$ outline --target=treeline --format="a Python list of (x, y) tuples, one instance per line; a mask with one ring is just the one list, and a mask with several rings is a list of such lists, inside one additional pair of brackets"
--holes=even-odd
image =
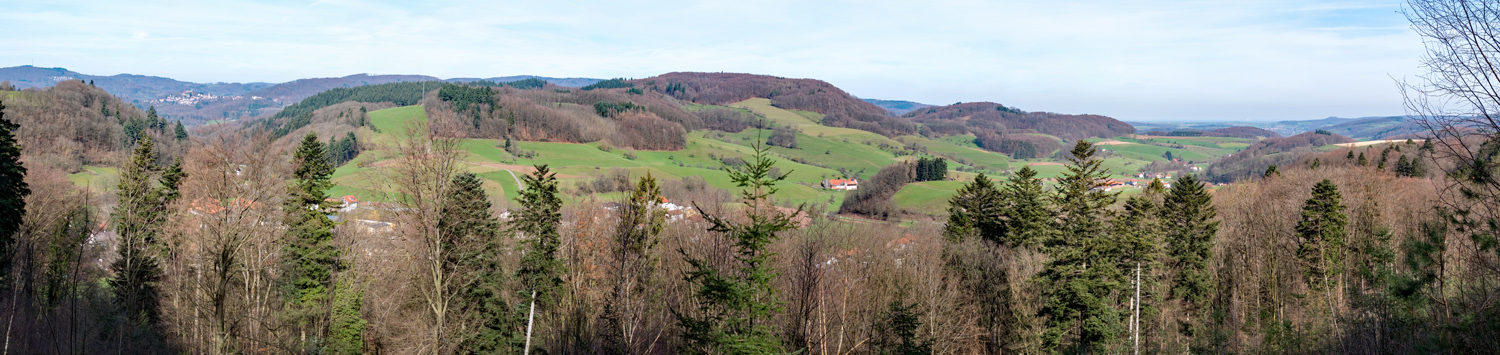
[(1280, 138), (1281, 136), (1275, 132), (1255, 127), (1241, 126), (1235, 126), (1205, 131), (1192, 129), (1168, 131), (1154, 131), (1146, 132), (1145, 135), (1156, 136), (1200, 137), (1226, 137), (1251, 139), (1272, 138)]
[(445, 85), (440, 82), (398, 82), (354, 87), (336, 88), (320, 92), (284, 108), (271, 117), (261, 121), (266, 130), (279, 133), (278, 137), (287, 135), (298, 130), (311, 122), (310, 116), (313, 112), (326, 107), (346, 102), (377, 103), (390, 103), (396, 106), (407, 106), (417, 104), (425, 94), (424, 90), (435, 90)]
[(603, 89), (568, 92), (461, 86), (455, 85), (448, 95), (439, 94), (424, 100), (424, 107), (435, 129), (446, 134), (463, 137), (584, 143), (609, 140), (612, 145), (624, 148), (651, 150), (675, 150), (685, 147), (687, 130), (705, 128), (704, 120), (657, 96)]
[(1028, 159), (1048, 157), (1061, 148), (1061, 144), (1054, 138), (1045, 136), (1024, 134), (1003, 134), (992, 131), (982, 131), (975, 134), (974, 144), (984, 149), (1005, 154), (1015, 159)]
[(1299, 160), (1300, 156), (1305, 155), (1317, 148), (1331, 144), (1354, 143), (1353, 139), (1324, 131), (1315, 131), (1282, 138), (1268, 138), (1255, 143), (1245, 149), (1216, 161), (1205, 170), (1206, 181), (1226, 183), (1259, 176), (1271, 165), (1287, 165)]
[(978, 134), (988, 132), (997, 134), (1037, 132), (1058, 137), (1068, 141), (1090, 138), (1110, 138), (1135, 133), (1135, 128), (1119, 120), (1099, 115), (1073, 115), (1044, 112), (1027, 112), (989, 102), (971, 102), (939, 107), (933, 107), (909, 112), (901, 117), (923, 124), (921, 135), (932, 137), (966, 134)]
[(891, 116), (884, 109), (854, 97), (826, 82), (809, 79), (789, 79), (762, 75), (719, 73), (674, 72), (654, 77), (629, 81), (646, 91), (661, 93), (677, 99), (703, 104), (722, 105), (733, 103), (756, 97), (770, 99), (775, 107), (816, 112), (825, 115), (822, 124), (837, 127), (844, 127), (864, 130), (887, 136), (895, 136), (916, 133), (917, 126), (910, 121)]

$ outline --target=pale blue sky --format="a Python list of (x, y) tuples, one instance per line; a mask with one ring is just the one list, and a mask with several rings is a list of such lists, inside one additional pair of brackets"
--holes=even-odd
[(1419, 74), (1420, 40), (1408, 27), (1397, 1), (1120, 1), (666, 1), (445, 1), (423, 4), (354, 0), (296, 1), (0, 1), (0, 66), (32, 64), (100, 75), (132, 73), (203, 82), (281, 82), (301, 78), (356, 74), (422, 74), (440, 77), (487, 77), (526, 74), (571, 77), (643, 77), (674, 71), (722, 71), (824, 79), (859, 97), (911, 100), (933, 104), (989, 100), (1028, 110), (1102, 114), (1126, 120), (1270, 120), (1402, 114), (1400, 98), (1393, 79)]

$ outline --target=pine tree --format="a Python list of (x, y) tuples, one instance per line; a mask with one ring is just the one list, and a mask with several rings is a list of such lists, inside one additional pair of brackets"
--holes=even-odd
[(1002, 188), (1001, 195), (1004, 207), (1000, 214), (1003, 218), (1003, 226), (1004, 237), (998, 242), (1011, 247), (1021, 246), (1035, 248), (1045, 241), (1051, 228), (1053, 213), (1044, 189), (1044, 183), (1037, 177), (1037, 172), (1026, 165), (1010, 178)]
[(20, 126), (4, 118), (4, 106), (0, 104), (0, 288), (9, 286), (8, 278), (11, 267), (11, 248), (15, 244), (16, 234), (22, 224), (22, 217), (26, 214), (25, 198), (32, 192), (24, 179), (28, 169), (20, 162), (22, 152), (14, 134)]
[(1368, 160), (1365, 156), (1364, 152), (1361, 152), (1358, 157), (1358, 165), (1361, 166), (1366, 166), (1370, 165)]
[(770, 174), (775, 161), (768, 155), (769, 147), (757, 146), (753, 157), (741, 168), (733, 169), (726, 167), (731, 179), (742, 189), (741, 196), (748, 212), (748, 223), (740, 223), (726, 217), (703, 214), (712, 226), (709, 231), (722, 234), (733, 244), (733, 263), (738, 269), (721, 270), (704, 258), (684, 255), (690, 267), (685, 279), (693, 286), (698, 306), (694, 315), (673, 310), (683, 332), (683, 352), (694, 354), (783, 354), (781, 341), (772, 327), (773, 313), (779, 310), (773, 279), (777, 276), (769, 262), (773, 254), (765, 249), (778, 238), (777, 233), (796, 229), (792, 217), (803, 212), (799, 209), (789, 214), (776, 211), (768, 197), (776, 191), (773, 185), (786, 177)]
[(563, 276), (567, 273), (566, 266), (559, 257), (561, 213), (562, 202), (558, 194), (558, 184), (554, 173), (549, 170), (547, 165), (538, 165), (532, 174), (523, 177), (524, 189), (516, 200), (520, 205), (519, 215), (513, 223), (511, 231), (526, 242), (526, 250), (516, 275), (524, 288), (519, 296), (525, 302), (529, 303), (527, 314), (526, 338), (523, 351), (530, 351), (532, 331), (537, 306), (549, 309), (566, 291), (563, 287)]
[(1268, 166), (1267, 170), (1263, 174), (1262, 178), (1270, 178), (1274, 176), (1277, 177), (1282, 176), (1278, 169), (1276, 165), (1273, 164)]
[(1194, 175), (1187, 175), (1174, 184), (1164, 201), (1161, 216), (1167, 241), (1170, 264), (1167, 269), (1176, 271), (1171, 280), (1171, 297), (1183, 304), (1186, 318), (1181, 320), (1179, 332), (1191, 339), (1195, 334), (1194, 319), (1203, 319), (1209, 301), (1215, 290), (1209, 263), (1212, 258), (1213, 240), (1218, 230), (1217, 211), (1206, 188)]
[[(301, 331), (299, 337), (305, 341), (322, 337), (326, 332), (334, 275), (343, 268), (339, 251), (332, 241), (334, 221), (327, 216), (334, 206), (327, 199), (326, 191), (332, 185), (329, 179), (333, 169), (327, 162), (324, 146), (314, 133), (309, 133), (301, 141), (293, 155), (294, 169), (290, 197), (286, 201), (287, 242), (283, 251), (285, 255), (283, 281), (287, 286), (287, 314)], [(303, 343), (309, 347), (314, 343)]]
[(922, 337), (917, 331), (921, 326), (921, 319), (922, 313), (917, 310), (918, 303), (904, 304), (898, 294), (897, 299), (892, 301), (873, 328), (875, 334), (871, 342), (873, 353), (883, 355), (923, 355), (932, 354), (933, 340)]
[(998, 242), (1004, 235), (1005, 226), (1000, 215), (1004, 206), (1000, 193), (986, 175), (981, 173), (970, 183), (958, 190), (950, 200), (949, 218), (944, 230), (944, 236), (952, 242), (961, 242), (970, 238), (979, 238)]
[(356, 285), (350, 277), (341, 277), (341, 281), (336, 286), (333, 293), (332, 308), (328, 343), (326, 349), (328, 354), (343, 355), (356, 355), (364, 353), (364, 333), (368, 325), (367, 321), (362, 318), (362, 311), (364, 291)]
[(1097, 148), (1081, 139), (1071, 151), (1067, 170), (1059, 180), (1054, 203), (1059, 212), (1056, 225), (1057, 233), (1044, 244), (1052, 258), (1038, 277), (1044, 282), (1042, 314), (1047, 317), (1043, 339), (1044, 347), (1050, 351), (1059, 351), (1065, 338), (1077, 339), (1069, 351), (1086, 352), (1103, 351), (1106, 344), (1123, 332), (1119, 324), (1123, 317), (1109, 301), (1121, 287), (1124, 276), (1116, 266), (1118, 249), (1106, 228), (1110, 215), (1108, 207), (1116, 201), (1117, 194), (1100, 190), (1108, 176), (1102, 160), (1094, 156)]
[(500, 262), (505, 249), (500, 240), (501, 223), (490, 211), (491, 204), (482, 188), (482, 181), (474, 173), (461, 173), (453, 177), (450, 191), (445, 199), (438, 225), (438, 229), (445, 251), (444, 269), (452, 273), (449, 278), (457, 285), (456, 310), (471, 322), (474, 328), (459, 336), (459, 353), (489, 353), (502, 352), (515, 348), (515, 319), (504, 297), (506, 276), (503, 272)]
[(174, 130), (174, 135), (175, 139), (179, 141), (186, 140), (189, 136), (183, 124), (182, 124), (180, 120), (175, 123)]
[(1341, 196), (1336, 185), (1331, 180), (1325, 179), (1314, 186), (1311, 198), (1306, 201), (1302, 209), (1301, 220), (1296, 227), (1299, 243), (1297, 253), (1309, 287), (1313, 292), (1327, 292), (1329, 298), (1340, 289), (1335, 285), (1341, 278), (1343, 271), (1343, 257), (1347, 226), (1348, 222)]
[(657, 262), (653, 249), (659, 242), (658, 236), (665, 229), (665, 212), (657, 206), (662, 197), (655, 179), (649, 174), (640, 179), (631, 195), (619, 209), (610, 273), (613, 283), (613, 288), (606, 302), (601, 316), (606, 330), (602, 334), (608, 351), (615, 354), (632, 354), (639, 353), (636, 347), (640, 341), (637, 336), (645, 313), (646, 302), (654, 298), (654, 275)]
[(1114, 224), (1114, 233), (1118, 248), (1116, 262), (1117, 268), (1125, 272), (1128, 288), (1126, 292), (1126, 316), (1130, 321), (1127, 325), (1132, 342), (1139, 342), (1141, 319), (1156, 319), (1159, 313), (1160, 295), (1156, 292), (1158, 283), (1156, 278), (1151, 276), (1161, 269), (1162, 249), (1162, 222), (1159, 216), (1161, 208), (1154, 200), (1151, 192), (1131, 197), (1124, 202), (1124, 210)]
[(1355, 158), (1354, 152), (1352, 149), (1347, 153), (1346, 158), (1348, 160), (1353, 161)]
[(162, 276), (157, 259), (163, 248), (158, 239), (169, 214), (168, 206), (178, 195), (178, 184), (185, 176), (177, 164), (169, 174), (163, 174), (163, 169), (155, 164), (156, 156), (154, 143), (149, 136), (143, 136), (126, 166), (122, 168), (117, 193), (119, 201), (111, 216), (119, 242), (117, 249), (119, 256), (110, 266), (114, 274), (107, 282), (115, 292), (117, 304), (131, 329), (120, 333), (122, 342), (128, 339), (133, 343), (147, 341), (140, 332), (149, 330), (157, 319), (157, 283)]

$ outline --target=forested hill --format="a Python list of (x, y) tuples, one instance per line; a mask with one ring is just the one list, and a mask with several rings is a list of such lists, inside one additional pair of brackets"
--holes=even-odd
[(142, 137), (151, 136), (155, 140), (162, 158), (180, 153), (180, 143), (188, 137), (185, 128), (179, 123), (163, 119), (154, 111), (141, 110), (97, 87), (75, 81), (66, 81), (43, 90), (10, 91), (0, 90), (0, 105), (4, 105), (4, 118), (19, 125), (15, 137), (24, 148), (32, 166), (58, 169), (71, 173), (83, 170), (85, 165), (102, 166), (116, 166), (124, 153)]
[(932, 107), (907, 113), (904, 117), (923, 124), (925, 129), (939, 135), (969, 134), (977, 134), (985, 132), (1012, 133), (1025, 133), (1029, 131), (1051, 135), (1068, 140), (1073, 140), (1096, 137), (1101, 138), (1112, 137), (1135, 133), (1134, 127), (1126, 123), (1106, 116), (1086, 114), (1082, 115), (1062, 114), (1047, 112), (1028, 112), (991, 102), (971, 102), (937, 107)]
[(1265, 172), (1270, 165), (1284, 166), (1296, 162), (1303, 155), (1314, 152), (1317, 148), (1333, 144), (1352, 143), (1356, 140), (1338, 134), (1325, 131), (1315, 131), (1282, 138), (1268, 138), (1255, 143), (1241, 151), (1219, 160), (1210, 166), (1205, 172), (1206, 179), (1213, 182), (1228, 183), (1243, 179), (1259, 176)]
[(888, 136), (893, 136), (916, 133), (917, 125), (907, 120), (890, 115), (885, 109), (855, 97), (824, 81), (811, 79), (792, 79), (764, 75), (724, 73), (674, 72), (653, 77), (633, 80), (627, 82), (642, 90), (664, 93), (677, 99), (703, 104), (724, 105), (752, 98), (767, 98), (775, 107), (816, 112), (824, 115), (823, 125), (860, 129)]

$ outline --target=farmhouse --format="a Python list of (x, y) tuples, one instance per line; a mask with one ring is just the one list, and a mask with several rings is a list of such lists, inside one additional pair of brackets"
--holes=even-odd
[(830, 180), (824, 180), (823, 185), (824, 189), (842, 190), (846, 191), (851, 190), (857, 190), (858, 186), (858, 182), (857, 179), (834, 179)]

